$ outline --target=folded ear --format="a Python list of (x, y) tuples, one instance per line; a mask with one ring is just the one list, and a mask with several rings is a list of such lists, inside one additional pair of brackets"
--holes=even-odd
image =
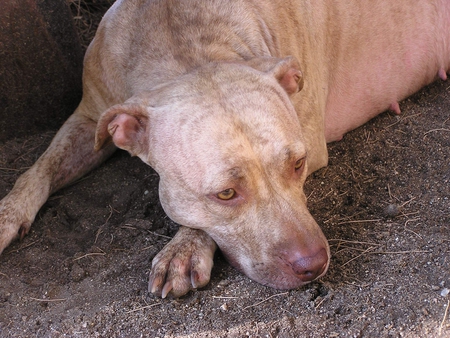
[(142, 154), (148, 152), (148, 114), (145, 107), (137, 104), (120, 104), (112, 107), (102, 114), (97, 124), (95, 140), (95, 150), (100, 150), (103, 146), (112, 141), (117, 147), (126, 150), (133, 156)]
[(303, 77), (298, 60), (295, 57), (289, 56), (285, 58), (255, 58), (247, 61), (248, 65), (259, 70), (270, 74), (274, 76), (289, 95), (299, 92), (303, 88), (304, 82)]

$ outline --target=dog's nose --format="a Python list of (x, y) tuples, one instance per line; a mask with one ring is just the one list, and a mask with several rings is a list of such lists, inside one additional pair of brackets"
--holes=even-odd
[(326, 250), (322, 247), (315, 255), (307, 257), (303, 257), (298, 259), (291, 263), (292, 269), (299, 279), (304, 282), (308, 282), (312, 281), (324, 273), (327, 267), (328, 263), (328, 255)]

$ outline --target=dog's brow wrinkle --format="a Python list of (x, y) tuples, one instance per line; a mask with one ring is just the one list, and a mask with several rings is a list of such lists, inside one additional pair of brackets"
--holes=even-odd
[(284, 148), (285, 161), (286, 160), (288, 160), (293, 157), (293, 151), (292, 151), (290, 146), (288, 146)]
[(297, 159), (298, 155), (298, 151), (294, 150), (292, 146), (286, 146), (284, 149), (282, 156), (282, 161), (285, 163), (291, 162), (292, 160)]
[(272, 86), (267, 90), (270, 92), (270, 97), (272, 98), (271, 102), (277, 102), (278, 105), (282, 105), (285, 109), (284, 110), (293, 112), (292, 117), (296, 116), (295, 108), (294, 110), (291, 102), (284, 92), (279, 90), (280, 89)]
[(243, 178), (243, 171), (242, 169), (238, 167), (235, 167), (228, 170), (228, 174), (229, 174), (231, 178), (235, 179), (239, 179)]

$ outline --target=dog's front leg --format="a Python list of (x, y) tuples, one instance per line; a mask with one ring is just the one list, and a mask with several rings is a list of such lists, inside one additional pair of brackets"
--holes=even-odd
[(210, 279), (211, 270), (213, 266), (213, 257), (217, 246), (213, 239), (203, 231), (182, 226), (174, 237), (154, 258), (152, 264), (149, 281), (149, 291), (158, 295), (164, 298), (170, 293), (175, 297), (181, 296), (193, 289), (200, 288), (206, 285)]
[(20, 177), (8, 195), (0, 201), (0, 253), (18, 236), (22, 237), (27, 233), (39, 210), (53, 192), (72, 182), (92, 169), (106, 159), (116, 149), (112, 144), (99, 151), (94, 151), (94, 142), (96, 122), (84, 116), (79, 112), (82, 108), (78, 108), (78, 114), (77, 111), (69, 118), (56, 135), (49, 147), (33, 166)]

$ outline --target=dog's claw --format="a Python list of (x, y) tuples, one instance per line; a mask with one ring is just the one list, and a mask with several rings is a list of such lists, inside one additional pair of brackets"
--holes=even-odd
[(22, 224), (19, 229), (18, 233), (19, 235), (19, 239), (22, 240), (28, 233), (30, 229), (31, 225), (30, 221), (25, 223), (22, 223)]
[(176, 235), (153, 260), (150, 274), (148, 291), (165, 298), (170, 294), (174, 297), (179, 297), (184, 295), (192, 289), (203, 287), (209, 282), (211, 270), (213, 265), (213, 258), (216, 247), (215, 243), (204, 231), (181, 227), (179, 231)]
[(21, 206), (14, 197), (7, 197), (0, 201), (0, 253), (14, 240), (17, 238), (23, 239), (24, 236), (29, 232), (32, 222), (27, 220), (25, 214), (22, 210), (16, 208), (17, 205)]
[(166, 296), (173, 290), (173, 285), (171, 281), (169, 281), (169, 282), (165, 284), (162, 290), (161, 296), (163, 299), (167, 297)]
[(159, 286), (162, 285), (162, 279), (158, 277), (155, 277), (153, 278), (150, 276), (148, 287), (148, 291), (151, 293), (155, 293), (159, 292)]
[(198, 272), (194, 270), (191, 273), (191, 283), (193, 287), (193, 288), (197, 288), (202, 287), (201, 283), (200, 282), (200, 276)]

